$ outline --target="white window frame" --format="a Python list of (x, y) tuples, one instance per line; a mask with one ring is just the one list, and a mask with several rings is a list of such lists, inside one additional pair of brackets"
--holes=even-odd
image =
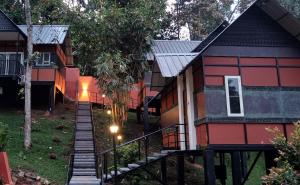
[(20, 54), (21, 56), (20, 61), (23, 66), (24, 62), (24, 53), (22, 52), (0, 52), (0, 54), (5, 54), (6, 56), (6, 61), (10, 60), (9, 59), (8, 55), (11, 54)]
[[(40, 67), (45, 66), (50, 66), (51, 64), (51, 53), (49, 52), (42, 52), (41, 54), (42, 62), (40, 65), (37, 61), (36, 64), (36, 66), (42, 66)], [(47, 54), (49, 55), (49, 60), (45, 61), (44, 55)]]
[[(244, 116), (244, 112), (243, 97), (242, 92), (241, 77), (239, 76), (225, 76), (225, 85), (226, 97), (227, 111), (227, 115), (230, 117), (242, 117)], [(228, 83), (229, 79), (236, 79), (238, 80), (238, 84), (239, 90), (238, 89), (239, 95), (240, 107), (241, 113), (231, 113), (230, 101), (229, 92), (229, 85)]]

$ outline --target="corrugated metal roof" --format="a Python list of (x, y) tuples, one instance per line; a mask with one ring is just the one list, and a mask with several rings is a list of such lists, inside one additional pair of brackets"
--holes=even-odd
[(188, 53), (193, 51), (201, 42), (202, 41), (191, 41), (173, 40), (153, 40), (152, 42), (151, 52), (148, 52), (147, 55), (147, 60), (154, 60), (154, 56), (155, 54), (172, 53)]
[(173, 77), (178, 75), (181, 70), (195, 58), (198, 53), (178, 53), (176, 54), (155, 54), (155, 58), (156, 62), (155, 65), (158, 65), (161, 73), (163, 77)]
[(187, 65), (196, 57), (198, 53), (173, 53), (169, 54), (156, 54), (155, 57), (155, 62), (152, 71), (151, 90), (160, 91), (163, 87), (165, 84), (167, 79), (173, 77), (177, 76), (183, 69)]
[[(61, 44), (63, 43), (68, 31), (69, 27), (68, 25), (33, 25), (33, 44)], [(18, 26), (22, 31), (26, 36), (27, 34), (27, 26), (25, 25), (18, 25)]]

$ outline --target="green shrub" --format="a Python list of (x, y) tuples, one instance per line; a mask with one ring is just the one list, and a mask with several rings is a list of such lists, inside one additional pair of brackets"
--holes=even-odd
[(124, 166), (126, 166), (131, 163), (136, 162), (136, 161), (138, 158), (138, 144), (136, 143), (132, 143), (134, 144), (130, 144), (122, 147), (117, 151), (119, 160), (121, 161), (119, 162), (122, 162)]
[(269, 168), (270, 174), (262, 177), (263, 182), (267, 185), (281, 185), (285, 184), (292, 185), (299, 185), (300, 173), (299, 174), (300, 166), (300, 120), (294, 124), (294, 129), (291, 135), (288, 140), (285, 137), (278, 128), (274, 129), (269, 129), (267, 130), (275, 135), (275, 136), (272, 142), (275, 146), (278, 151), (279, 155), (275, 160), (278, 166), (270, 169)]
[(7, 142), (8, 130), (8, 126), (0, 122), (0, 151), (3, 151), (5, 146)]

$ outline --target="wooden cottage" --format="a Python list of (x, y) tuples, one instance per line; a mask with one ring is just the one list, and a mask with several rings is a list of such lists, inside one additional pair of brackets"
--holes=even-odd
[[(231, 153), (233, 184), (240, 184), (248, 178), (249, 172), (245, 160), (244, 151), (257, 151), (264, 152), (267, 168), (272, 167), (275, 154), (270, 141), (273, 135), (266, 131), (266, 127), (277, 128), (288, 138), (293, 128), (293, 122), (297, 121), (300, 117), (300, 22), (274, 0), (258, 0), (233, 22), (229, 24), (225, 21), (204, 40), (189, 52), (182, 53), (154, 54), (155, 58), (152, 75), (151, 89), (160, 91), (161, 97), (161, 122), (163, 126), (176, 123), (185, 124), (180, 126), (180, 132), (187, 136), (177, 135), (182, 150), (193, 150), (204, 151), (206, 178), (206, 185), (216, 184), (216, 178), (221, 179), (221, 183), (225, 184), (224, 169), (224, 153)], [(220, 165), (216, 167), (214, 155), (220, 156)]]
[[(54, 107), (56, 98), (62, 98), (65, 93), (65, 85), (66, 67), (73, 65), (71, 42), (69, 31), (69, 26), (65, 25), (33, 25), (33, 36), (34, 52), (39, 52), (40, 56), (38, 60), (33, 64), (32, 79), (32, 99), (33, 105), (44, 105), (51, 111)], [(24, 84), (24, 72), (26, 55), (27, 25), (17, 25), (11, 20), (0, 10), (0, 99), (1, 105), (14, 105), (21, 89)]]

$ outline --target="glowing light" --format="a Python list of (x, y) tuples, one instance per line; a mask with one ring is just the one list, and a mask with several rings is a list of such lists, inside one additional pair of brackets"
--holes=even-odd
[(112, 111), (111, 110), (107, 110), (107, 114), (110, 115), (112, 114)]
[(119, 126), (114, 124), (109, 127), (110, 131), (112, 134), (116, 134), (118, 132), (119, 128)]
[(122, 140), (122, 138), (123, 140), (122, 135), (118, 135), (117, 138), (118, 140)]
[(102, 94), (102, 98), (105, 98), (107, 96), (104, 94)]

